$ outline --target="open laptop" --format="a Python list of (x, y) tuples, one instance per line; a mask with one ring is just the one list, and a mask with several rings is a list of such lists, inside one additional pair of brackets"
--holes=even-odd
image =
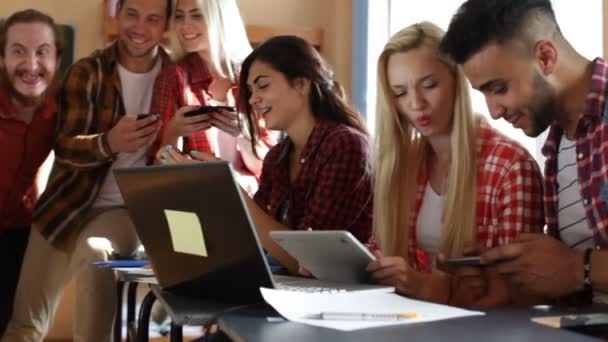
[(114, 169), (114, 174), (139, 237), (153, 266), (159, 283), (163, 289), (185, 295), (234, 303), (247, 303), (262, 302), (259, 287), (296, 289), (323, 292), (351, 290), (394, 292), (392, 287), (370, 285), (330, 283), (308, 278), (272, 276), (261, 246), (230, 164), (226, 162), (208, 162), (202, 163), (122, 169)]

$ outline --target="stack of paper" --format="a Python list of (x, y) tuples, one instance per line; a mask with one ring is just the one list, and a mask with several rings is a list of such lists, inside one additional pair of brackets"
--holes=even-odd
[[(315, 294), (291, 291), (261, 288), (261, 292), (267, 303), (288, 320), (321, 327), (347, 331), (399, 324), (408, 324), (479, 315), (484, 315), (482, 312), (473, 311), (406, 298), (394, 293), (358, 292), (353, 292), (329, 294)], [(415, 317), (392, 320), (335, 320), (312, 318), (324, 313), (398, 314), (403, 313)]]

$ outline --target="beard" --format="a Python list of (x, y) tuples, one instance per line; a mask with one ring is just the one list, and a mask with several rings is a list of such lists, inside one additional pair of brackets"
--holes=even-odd
[(554, 120), (556, 113), (556, 93), (554, 88), (536, 71), (533, 82), (536, 93), (534, 94), (532, 102), (529, 107), (532, 111), (532, 126), (530, 132), (525, 132), (532, 137), (537, 137), (547, 129)]
[(39, 95), (35, 96), (28, 96), (23, 94), (16, 89), (14, 85), (14, 78), (18, 77), (16, 74), (11, 77), (5, 67), (0, 67), (0, 89), (6, 92), (9, 98), (17, 104), (24, 107), (37, 107), (41, 105), (44, 100), (49, 94), (54, 93), (58, 86), (58, 77), (53, 77), (49, 85), (45, 91)]

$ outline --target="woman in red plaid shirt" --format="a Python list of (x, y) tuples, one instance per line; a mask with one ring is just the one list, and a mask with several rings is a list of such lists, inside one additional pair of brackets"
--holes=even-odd
[[(301, 230), (345, 229), (365, 243), (371, 237), (372, 207), (371, 163), (367, 132), (363, 118), (348, 105), (344, 99), (342, 89), (333, 78), (333, 72), (315, 49), (303, 39), (292, 36), (278, 36), (270, 39), (254, 50), (244, 62), (241, 70), (239, 106), (245, 116), (253, 147), (259, 139), (261, 130), (257, 123), (264, 118), (267, 129), (286, 132), (286, 138), (271, 149), (265, 157), (259, 189), (253, 198), (245, 196), (248, 207), (262, 245), (268, 253), (271, 266), (283, 266), (291, 273), (298, 273), (298, 263), (270, 238), (269, 231), (294, 229)], [(186, 157), (174, 151), (168, 151), (166, 160), (180, 162), (187, 161)], [(215, 159), (210, 154), (194, 153), (192, 158), (205, 161)]]
[[(177, 148), (179, 138), (183, 137), (184, 141), (183, 151), (187, 153), (194, 150), (213, 154), (232, 163), (239, 174), (239, 181), (249, 193), (255, 192), (262, 165), (261, 159), (256, 157), (251, 150), (249, 139), (242, 134), (238, 124), (237, 113), (220, 109), (215, 112), (189, 117), (183, 115), (204, 105), (221, 106), (235, 106), (238, 72), (242, 62), (251, 50), (237, 4), (235, 0), (177, 0), (173, 21), (173, 32), (179, 43), (175, 48), (187, 53), (174, 64), (161, 71), (155, 83), (151, 106), (151, 113), (160, 115), (164, 124), (155, 149), (171, 146)], [(262, 157), (274, 141), (265, 134), (258, 150)], [(159, 152), (159, 162), (166, 163)]]
[[(472, 284), (436, 269), (436, 256), (457, 257), (464, 255), (468, 246), (490, 247), (509, 243), (521, 232), (537, 231), (542, 225), (543, 219), (541, 174), (535, 160), (521, 145), (496, 131), (487, 122), (472, 113), (467, 82), (462, 72), (454, 63), (439, 52), (439, 44), (444, 32), (432, 23), (424, 22), (406, 28), (394, 35), (386, 45), (378, 61), (379, 87), (375, 165), (374, 237), (378, 247), (377, 258), (368, 268), (377, 283), (395, 286), (399, 293), (427, 300), (458, 305), (493, 306), (507, 304), (513, 295), (505, 286), (492, 286), (498, 292), (490, 296), (485, 291), (487, 282)], [(488, 282), (505, 282), (496, 274), (484, 274)]]

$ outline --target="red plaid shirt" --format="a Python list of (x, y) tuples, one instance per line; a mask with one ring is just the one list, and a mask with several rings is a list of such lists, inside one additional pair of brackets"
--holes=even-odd
[(0, 155), (2, 160), (0, 170), (0, 236), (3, 229), (27, 227), (31, 224), (33, 207), (36, 200), (37, 194), (34, 182), (37, 171), (48, 155), (54, 145), (57, 115), (57, 100), (55, 95), (49, 95), (38, 111), (34, 115), (30, 124), (17, 120), (15, 109), (7, 92), (0, 92)]
[(270, 215), (293, 229), (304, 230), (311, 228), (317, 230), (344, 229), (349, 231), (362, 242), (367, 242), (371, 234), (372, 203), (373, 204), (371, 181), (368, 164), (370, 156), (367, 136), (347, 126), (333, 122), (321, 121), (316, 124), (301, 154), (302, 167), (296, 180), (292, 184), (289, 174), (289, 153), (293, 145), (288, 137), (269, 151), (264, 160), (259, 190), (254, 197), (255, 202)]
[[(537, 163), (525, 148), (518, 143), (506, 137), (495, 130), (488, 124), (482, 121), (478, 143), (479, 143), (477, 181), (476, 240), (484, 243), (485, 247), (490, 247), (507, 244), (518, 236), (519, 232), (542, 232), (543, 220), (542, 187), (542, 177)], [(423, 174), (420, 181), (417, 194), (415, 214), (411, 218), (409, 230), (410, 236), (408, 249), (410, 264), (421, 271), (430, 272), (430, 261), (425, 252), (417, 246), (416, 233), (416, 225), (426, 185), (428, 181), (428, 175)]]
[[(593, 72), (589, 92), (586, 98), (586, 106), (584, 112), (580, 115), (576, 130), (576, 143), (577, 165), (579, 181), (588, 224), (592, 232), (596, 245), (602, 248), (608, 247), (608, 102), (606, 98), (608, 94), (608, 66), (603, 59), (598, 58), (594, 61)], [(563, 131), (555, 122), (551, 127), (547, 140), (542, 150), (543, 154), (547, 157), (545, 167), (545, 187), (544, 198), (547, 226), (549, 234), (559, 237), (557, 218), (558, 196), (557, 169), (558, 162), (557, 155)]]
[[(163, 69), (158, 75), (154, 86), (150, 110), (151, 113), (160, 115), (164, 125), (159, 136), (158, 145), (164, 133), (169, 121), (176, 111), (180, 108), (187, 105), (201, 106), (207, 104), (211, 97), (207, 91), (213, 79), (207, 65), (198, 53), (190, 53), (177, 62)], [(204, 131), (200, 132), (184, 138), (184, 150), (187, 152), (191, 150), (197, 150), (207, 152), (211, 152), (211, 146)], [(234, 105), (234, 98), (230, 96), (229, 102)], [(154, 148), (154, 152), (159, 148)]]

